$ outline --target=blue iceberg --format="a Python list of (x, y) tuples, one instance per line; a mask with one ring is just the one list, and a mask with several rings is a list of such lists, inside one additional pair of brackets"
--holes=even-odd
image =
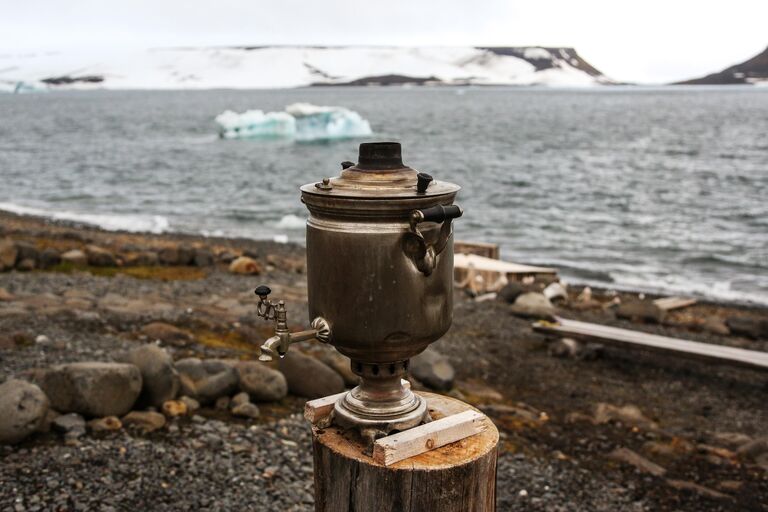
[(261, 139), (272, 138), (290, 138), (300, 142), (366, 137), (372, 134), (370, 123), (356, 112), (342, 107), (328, 106), (318, 106), (307, 103), (296, 103), (286, 107), (285, 111), (264, 113), (260, 110), (251, 110), (241, 113), (226, 111), (215, 118), (220, 127), (219, 132), (221, 138), (230, 139), (255, 138)]

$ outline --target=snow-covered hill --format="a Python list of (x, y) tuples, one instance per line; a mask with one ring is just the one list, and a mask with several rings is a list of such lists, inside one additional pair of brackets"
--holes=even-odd
[(330, 47), (266, 46), (262, 47), (223, 47), (154, 49), (121, 54), (71, 55), (56, 53), (21, 54), (0, 54), (0, 80), (6, 89), (18, 88), (22, 84), (43, 84), (47, 87), (133, 89), (274, 88), (283, 88), (318, 85), (452, 84), (586, 86), (615, 83), (586, 62), (571, 48), (519, 47)]

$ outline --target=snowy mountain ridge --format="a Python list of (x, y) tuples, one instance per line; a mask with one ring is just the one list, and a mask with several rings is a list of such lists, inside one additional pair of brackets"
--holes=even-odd
[(573, 48), (527, 47), (377, 47), (259, 46), (255, 47), (215, 47), (158, 49), (97, 55), (70, 55), (58, 53), (20, 54), (0, 54), (0, 82), (5, 89), (22, 87), (136, 89), (284, 88), (324, 85), (514, 85), (589, 86), (615, 83), (580, 57)]

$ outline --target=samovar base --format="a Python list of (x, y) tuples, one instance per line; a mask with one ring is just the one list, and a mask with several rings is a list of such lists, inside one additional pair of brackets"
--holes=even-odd
[[(340, 427), (357, 429), (367, 442), (366, 452), (370, 454), (375, 440), (396, 431), (403, 431), (431, 421), (425, 400), (403, 384), (402, 377), (407, 372), (408, 360), (384, 365), (364, 364), (352, 361), (352, 370), (361, 377), (361, 384), (346, 393), (335, 403), (333, 412), (327, 421)], [(387, 369), (386, 376), (378, 368), (383, 367)]]

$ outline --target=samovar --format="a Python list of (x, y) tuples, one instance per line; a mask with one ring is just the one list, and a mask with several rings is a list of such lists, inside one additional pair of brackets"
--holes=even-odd
[(345, 428), (356, 427), (369, 441), (395, 430), (405, 430), (430, 420), (425, 401), (406, 386), (402, 379), (407, 373), (409, 360), (446, 333), (452, 322), (453, 266), (452, 220), (462, 215), (462, 209), (453, 203), (460, 186), (433, 178), (403, 164), (400, 144), (395, 142), (361, 143), (357, 163), (343, 162), (340, 176), (301, 186), (301, 197), (309, 212), (306, 236), (308, 303), (312, 330), (289, 333), (284, 302), (271, 300), (269, 287), (261, 286), (255, 292), (260, 296), (259, 315), (276, 322), (275, 335), (261, 346), (261, 361), (284, 356), (291, 343), (315, 338), (331, 345), (350, 358), (352, 371), (360, 377), (360, 384), (337, 401), (330, 421)]

